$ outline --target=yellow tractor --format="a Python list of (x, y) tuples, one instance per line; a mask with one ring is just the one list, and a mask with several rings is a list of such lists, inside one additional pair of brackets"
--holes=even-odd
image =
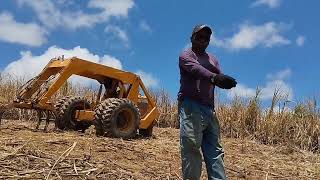
[[(47, 119), (46, 128), (50, 119), (55, 119), (55, 127), (64, 130), (70, 130), (83, 131), (93, 124), (96, 130), (96, 134), (102, 136), (125, 138), (134, 138), (138, 133), (143, 136), (151, 136), (153, 126), (159, 114), (155, 103), (138, 75), (128, 72), (74, 57), (66, 59), (62, 57), (51, 59), (39, 75), (30, 80), (24, 85), (20, 89), (15, 100), (11, 104), (6, 105), (6, 109), (12, 107), (37, 110), (39, 119), (37, 129), (42, 119)], [(64, 97), (52, 103), (52, 97), (72, 75), (76, 75), (96, 80), (101, 84), (95, 98), (92, 103), (83, 97)]]

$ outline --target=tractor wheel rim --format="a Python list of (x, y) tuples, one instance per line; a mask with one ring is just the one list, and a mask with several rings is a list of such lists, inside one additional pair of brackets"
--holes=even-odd
[(126, 131), (130, 129), (134, 120), (134, 116), (133, 112), (128, 109), (125, 109), (119, 112), (117, 117), (117, 121), (116, 126), (117, 124), (117, 129), (119, 129), (121, 131)]

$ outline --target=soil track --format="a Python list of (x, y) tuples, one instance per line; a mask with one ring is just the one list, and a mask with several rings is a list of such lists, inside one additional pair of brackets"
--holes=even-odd
[[(181, 173), (179, 147), (178, 130), (167, 128), (155, 128), (154, 136), (150, 139), (142, 139), (140, 138), (128, 141), (119, 139), (96, 137), (94, 133), (94, 128), (90, 127), (85, 133), (71, 132), (58, 132), (52, 131), (46, 132), (33, 130), (36, 122), (16, 121), (3, 120), (0, 132), (0, 179), (15, 179), (19, 178), (26, 179), (134, 179), (181, 179)], [(287, 147), (272, 147), (259, 144), (253, 141), (237, 139), (228, 139), (224, 138), (223, 142), (225, 149), (225, 162), (227, 175), (229, 179), (320, 179), (320, 156), (310, 153)], [(206, 179), (205, 167), (201, 178)]]

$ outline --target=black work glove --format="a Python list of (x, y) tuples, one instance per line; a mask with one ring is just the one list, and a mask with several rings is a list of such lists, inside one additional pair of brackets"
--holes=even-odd
[(237, 83), (235, 79), (227, 75), (221, 74), (217, 74), (213, 79), (213, 83), (220, 88), (225, 89), (230, 89), (234, 87), (236, 87)]

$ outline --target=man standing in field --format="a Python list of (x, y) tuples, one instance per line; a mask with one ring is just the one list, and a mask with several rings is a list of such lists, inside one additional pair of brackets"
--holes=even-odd
[(196, 180), (200, 179), (202, 166), (202, 159), (200, 149), (201, 149), (207, 169), (208, 179), (226, 179), (223, 160), (224, 152), (220, 142), (220, 130), (219, 123), (214, 110), (214, 87), (217, 86), (224, 89), (230, 89), (236, 86), (237, 83), (235, 79), (229, 76), (222, 74), (217, 59), (212, 55), (205, 51), (209, 44), (212, 31), (210, 27), (206, 25), (197, 25), (193, 30), (191, 37), (192, 48), (183, 51), (179, 57), (180, 79), (180, 89), (178, 95), (178, 113), (180, 124), (180, 139), (182, 166), (183, 179)]

